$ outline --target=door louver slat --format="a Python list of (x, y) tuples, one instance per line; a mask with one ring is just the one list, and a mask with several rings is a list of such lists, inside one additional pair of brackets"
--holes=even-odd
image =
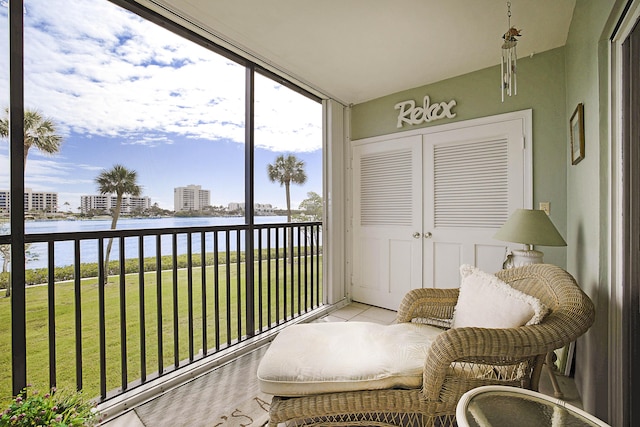
[(443, 227), (466, 227), (499, 228), (506, 220), (508, 215), (508, 142), (505, 138), (479, 142), (451, 145), (444, 144), (434, 146), (434, 207), (436, 228)]
[(376, 154), (363, 155), (360, 160), (360, 217), (361, 225), (372, 225), (411, 226), (412, 222), (412, 154), (411, 150), (397, 150), (399, 151)]

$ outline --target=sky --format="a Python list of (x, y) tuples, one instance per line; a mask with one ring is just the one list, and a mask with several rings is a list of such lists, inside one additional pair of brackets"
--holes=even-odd
[[(173, 188), (197, 184), (211, 192), (211, 204), (227, 206), (231, 202), (244, 202), (244, 67), (174, 34), (104, 0), (24, 0), (25, 72), (25, 106), (40, 113), (54, 122), (63, 141), (60, 153), (50, 157), (33, 149), (29, 150), (24, 185), (36, 191), (58, 192), (58, 209), (77, 211), (81, 195), (98, 194), (94, 178), (117, 163), (136, 171), (143, 193), (162, 208), (173, 210)], [(291, 185), (292, 208), (296, 208), (311, 190), (322, 195), (322, 108), (320, 104), (258, 75), (256, 79), (255, 108), (255, 202), (286, 208), (285, 189), (268, 181), (266, 168), (279, 154), (292, 154), (304, 161), (308, 179), (305, 185)], [(6, 29), (0, 32), (0, 91), (3, 111), (8, 105), (9, 83), (7, 1), (0, 0), (0, 24)], [(0, 189), (9, 189), (8, 142), (0, 139)]]

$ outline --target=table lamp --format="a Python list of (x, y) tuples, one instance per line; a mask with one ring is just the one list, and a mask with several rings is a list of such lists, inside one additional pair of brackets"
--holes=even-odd
[[(566, 246), (566, 242), (557, 230), (546, 213), (541, 210), (517, 209), (508, 219), (495, 235), (494, 239), (528, 245), (526, 250), (513, 250), (503, 265), (503, 268), (517, 267), (529, 264), (543, 263), (543, 253), (533, 249), (533, 245), (552, 246)], [(561, 399), (564, 397), (556, 378), (554, 369), (555, 363), (555, 352), (550, 352), (546, 354), (545, 362), (549, 368), (548, 371), (554, 391), (554, 396)]]
[(511, 259), (509, 263), (509, 257), (505, 263), (505, 267), (515, 267), (530, 264), (543, 263), (543, 252), (533, 249), (533, 245), (550, 246), (566, 246), (566, 242), (557, 230), (545, 212), (541, 210), (523, 209), (517, 209), (497, 232), (494, 237), (495, 239), (509, 242), (520, 243), (527, 245), (527, 249), (523, 250), (512, 250)]

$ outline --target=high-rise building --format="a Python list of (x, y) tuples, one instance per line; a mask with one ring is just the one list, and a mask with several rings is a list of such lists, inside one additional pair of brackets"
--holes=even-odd
[[(115, 208), (117, 201), (117, 195), (83, 195), (81, 198), (81, 213), (85, 214), (91, 211), (98, 211), (106, 213), (110, 213), (111, 209)], [(143, 210), (151, 208), (151, 200), (149, 196), (140, 197), (124, 196), (122, 200), (122, 205), (120, 211), (121, 214), (129, 214), (138, 210)]]
[[(50, 213), (56, 213), (58, 208), (58, 194), (50, 192), (35, 192), (30, 188), (25, 188), (24, 197), (24, 212), (34, 211), (38, 211)], [(10, 191), (6, 190), (0, 190), (0, 212), (10, 212)]]
[(189, 185), (185, 187), (178, 187), (174, 188), (174, 211), (199, 211), (210, 205), (210, 190), (203, 190), (200, 185)]

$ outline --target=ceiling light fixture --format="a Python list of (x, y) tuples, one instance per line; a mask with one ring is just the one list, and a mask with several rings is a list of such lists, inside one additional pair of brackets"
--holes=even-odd
[(511, 2), (507, 2), (508, 14), (508, 31), (501, 36), (504, 40), (502, 46), (501, 69), (501, 90), (502, 102), (504, 102), (505, 92), (508, 96), (517, 95), (517, 81), (516, 74), (517, 56), (516, 49), (517, 41), (519, 41), (515, 38), (521, 36), (520, 31), (511, 26), (510, 17), (511, 19)]

